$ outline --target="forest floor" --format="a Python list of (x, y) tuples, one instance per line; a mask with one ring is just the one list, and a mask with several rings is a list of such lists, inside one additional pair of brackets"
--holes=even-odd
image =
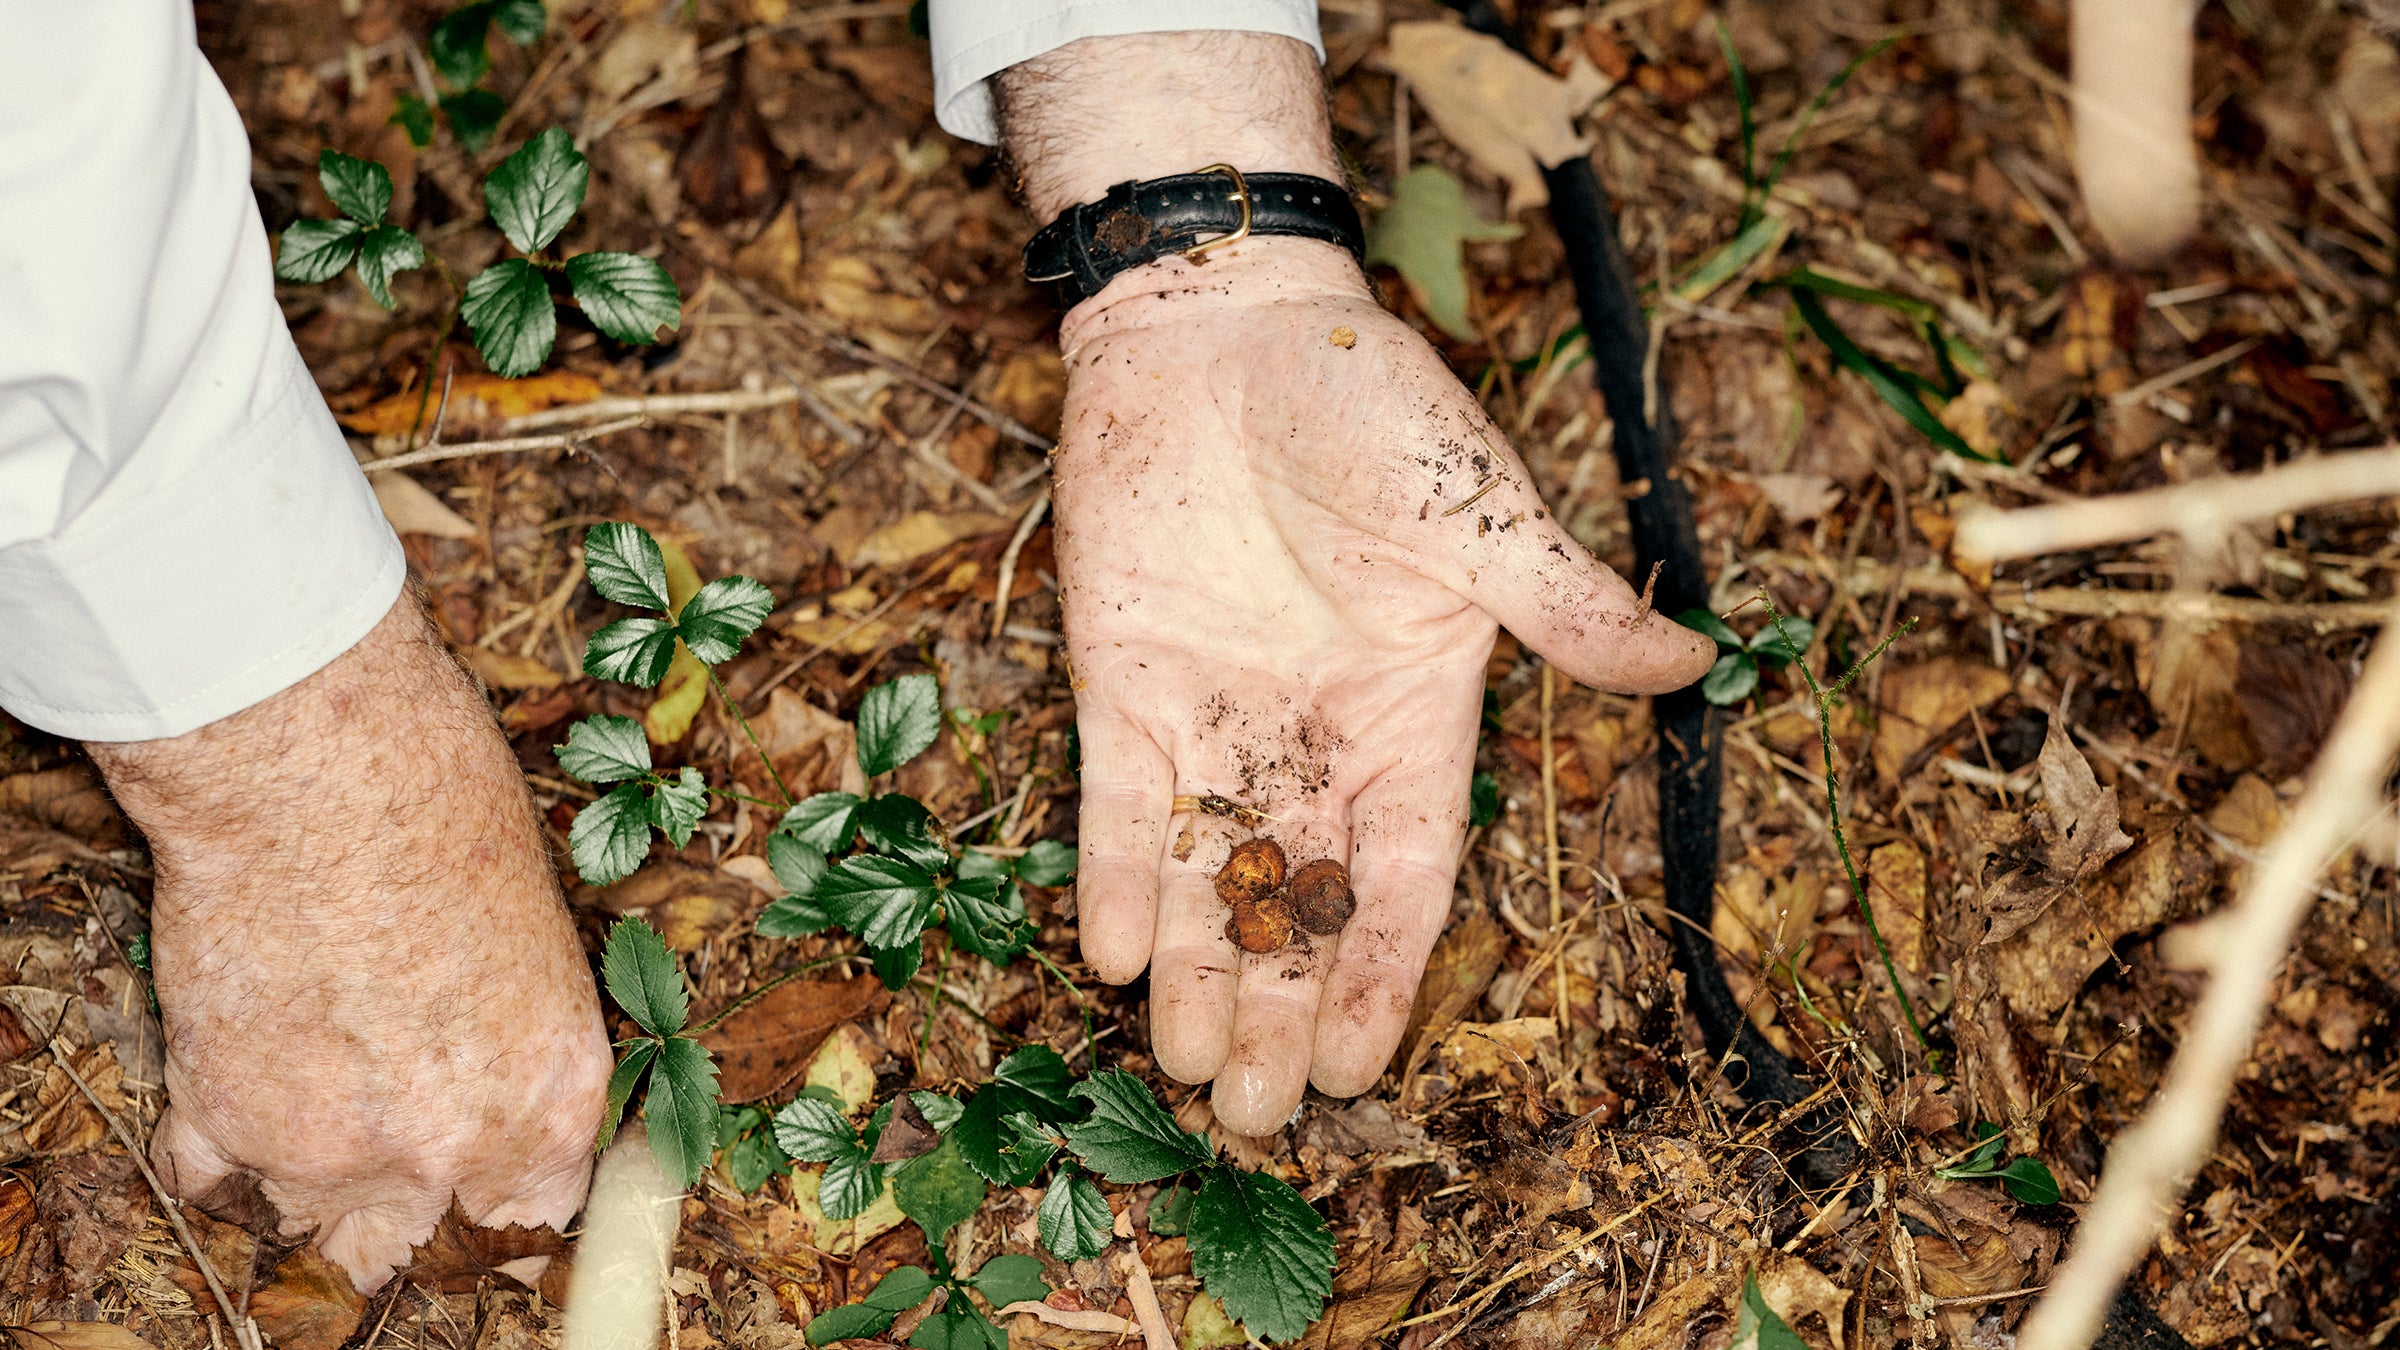
[[(1567, 686), (1502, 637), (1478, 767), (1497, 784), (1497, 817), (1476, 828), (1407, 1047), (1379, 1086), (1352, 1103), (1312, 1096), (1291, 1128), (1257, 1140), (1214, 1129), (1205, 1094), (1154, 1072), (1141, 984), (1105, 988), (1078, 964), (1072, 887), (1030, 892), (1040, 947), (1092, 1000), (1102, 1061), (1143, 1073), (1187, 1125), (1317, 1200), (1340, 1244), (1335, 1300), (1307, 1344), (1551, 1346), (1724, 1347), (1747, 1270), (1811, 1346), (2005, 1346), (2089, 1200), (2108, 1145), (2152, 1096), (2200, 986), (2163, 935), (2227, 902), (2294, 797), (2400, 581), (2400, 523), (2388, 501), (2321, 510), (2248, 529), (2211, 557), (2162, 539), (1979, 569), (1947, 548), (1962, 513), (2188, 481), (2392, 439), (2400, 52), (2331, 0), (2234, 0), (2202, 9), (2195, 93), (2205, 198), (2201, 237), (2157, 271), (2113, 270), (2079, 207), (2069, 140), (2064, 3), (1618, 0), (1518, 15), (1552, 70), (1587, 61), (1609, 86), (1584, 120), (1637, 276), (1680, 278), (1739, 226), (1741, 117), (1717, 23), (1743, 54), (1765, 151), (1848, 60), (1892, 36), (1808, 128), (1770, 209), (1789, 228), (1735, 283), (1655, 309), (1659, 396), (1674, 412), (1720, 614), (1765, 589), (1819, 633), (1810, 666), (1833, 671), (1913, 622), (1832, 716), (1847, 830), (1899, 974), (1938, 1055), (1908, 1033), (1829, 834), (1815, 707), (1787, 667), (1736, 706), (1726, 744), (1718, 952), (1753, 1022), (1827, 1083), (1864, 1147), (1839, 1185), (1807, 1194), (1703, 1047), (1669, 955), (1647, 703)], [(1047, 520), (1026, 534), (1064, 390), (1053, 303), (1018, 276), (1027, 220), (1000, 155), (936, 129), (926, 51), (903, 0), (560, 4), (534, 47), (492, 42), (507, 113), (490, 151), (416, 147), (388, 120), (438, 8), (405, 0), (203, 0), (200, 37), (249, 124), (267, 227), (329, 213), (314, 173), (323, 146), (382, 161), (397, 181), (392, 213), (462, 271), (490, 261), (480, 172), (542, 126), (566, 126), (592, 157), (589, 236), (663, 260), (685, 297), (681, 333), (644, 350), (568, 325), (547, 374), (498, 386), (455, 339), (445, 439), (499, 436), (528, 411), (664, 393), (714, 395), (579, 445), (434, 462), (377, 480), (445, 636), (481, 677), (558, 836), (588, 798), (550, 753), (579, 714), (645, 711), (646, 696), (581, 677), (582, 643), (605, 617), (573, 549), (587, 524), (628, 518), (679, 544), (702, 573), (763, 580), (778, 607), (724, 677), (797, 792), (838, 787), (859, 697), (881, 679), (931, 670), (959, 721), (897, 784), (991, 847), (1075, 839), (1074, 720)], [(39, 1031), (138, 1135), (161, 1108), (161, 1037), (128, 951), (147, 927), (148, 860), (73, 745), (0, 721), (0, 1071), (0, 1320), (105, 1318), (162, 1347), (207, 1346), (206, 1292), (139, 1176)], [(2400, 1321), (2400, 965), (2389, 818), (2324, 878), (2208, 1163), (2134, 1285), (2191, 1344), (2383, 1345)], [(863, 1074), (878, 1093), (978, 1081), (1015, 1044), (1084, 1055), (1077, 998), (1037, 966), (954, 957), (926, 983), (883, 997), (830, 977), (730, 1028), (724, 1050), (760, 1098)], [(1471, 341), (1441, 333), (1390, 268), (1375, 274), (1513, 436), (1560, 520), (1622, 571), (1632, 549), (1557, 235), (1530, 209), (1520, 238), (1466, 246)], [(925, 1253), (915, 1226), (831, 1223), (783, 1177), (744, 1195), (722, 1163), (687, 1200), (672, 1273), (677, 1349), (782, 1350), (808, 1320)], [(467, 1238), (365, 1301), (312, 1261), (194, 1218), (276, 1346), (554, 1346), (557, 1308), (481, 1267)], [(737, 803), (625, 884), (567, 887), (586, 941), (640, 913), (681, 953), (700, 1011), (718, 1009), (833, 939), (761, 939), (766, 824)], [(293, 331), (364, 460), (400, 449), (447, 303), (427, 273), (408, 276), (387, 313), (352, 280), (283, 290)], [(1944, 453), (1833, 359), (1770, 280), (1800, 265), (1918, 303), (1955, 342), (1965, 383), (1942, 422), (1998, 466)], [(1373, 219), (1408, 166), (1444, 165), (1497, 220), (1503, 191), (1397, 89), (1387, 26), (1440, 15), (1421, 0), (1326, 5), (1336, 135)], [(1014, 1345), (1100, 1346), (1128, 1340), (1128, 1267), (1097, 1260), (1051, 1270), (1064, 1326), (1019, 1314)], [(1151, 1232), (1147, 1188), (1126, 1190), (1117, 1217), (1186, 1347), (1220, 1344), (1183, 1241)], [(1997, 1181), (1936, 1176), (1972, 1151), (1982, 1121), (2056, 1178), (2058, 1204), (2023, 1204)], [(1896, 309), (1832, 298), (1825, 306), (1863, 349), (1930, 374), (1924, 333)], [(755, 779), (740, 736), (711, 708), (661, 758)], [(957, 1243), (1030, 1251), (1036, 1193), (1000, 1188)]]

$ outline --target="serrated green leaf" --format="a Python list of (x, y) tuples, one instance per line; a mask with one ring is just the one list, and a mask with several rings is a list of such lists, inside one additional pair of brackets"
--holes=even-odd
[(578, 875), (589, 885), (610, 885), (637, 871), (647, 856), (650, 840), (650, 815), (643, 787), (628, 782), (580, 809), (569, 831), (570, 847)]
[(932, 1293), (936, 1283), (924, 1268), (911, 1265), (896, 1268), (884, 1277), (862, 1300), (863, 1305), (894, 1312), (906, 1311), (921, 1303)]
[(1508, 222), (1486, 222), (1456, 176), (1438, 165), (1424, 164), (1412, 169), (1395, 186), (1389, 203), (1367, 234), (1366, 262), (1391, 264), (1399, 271), (1428, 318), (1460, 341), (1473, 341), (1477, 336), (1465, 310), (1468, 287), (1463, 251), (1464, 242), (1515, 239), (1522, 229)]
[(568, 259), (564, 273), (580, 307), (598, 330), (622, 342), (646, 346), (657, 341), (659, 328), (680, 329), (681, 294), (664, 266), (651, 259), (623, 252), (590, 252)]
[(1059, 840), (1047, 839), (1035, 842), (1017, 862), (1016, 873), (1019, 879), (1026, 884), (1044, 887), (1059, 887), (1070, 881), (1076, 872), (1077, 855), (1074, 847)]
[(1013, 876), (1015, 870), (1012, 860), (969, 847), (959, 855), (955, 862), (954, 875), (961, 879), (986, 877), (1007, 878)]
[(897, 1312), (860, 1303), (833, 1308), (811, 1320), (804, 1332), (811, 1346), (824, 1346), (837, 1341), (878, 1337), (890, 1327), (897, 1317)]
[(389, 207), (394, 186), (388, 171), (380, 163), (346, 155), (328, 148), (319, 151), (320, 184), (333, 205), (346, 216), (364, 226), (372, 227), (380, 223)]
[(948, 1133), (958, 1142), (962, 1156), (985, 1179), (999, 1185), (1015, 1186), (1030, 1183), (1057, 1148), (1044, 1139), (1028, 1150), (1019, 1132), (1007, 1122), (1011, 1117), (1025, 1115), (1035, 1103), (1032, 1097), (1021, 1089), (994, 1082), (978, 1089), (965, 1103), (961, 1117)]
[(2038, 1159), (2027, 1156), (2016, 1158), (1997, 1173), (2010, 1195), (2021, 1203), (2040, 1206), (2054, 1205), (2061, 1199), (2061, 1190), (2051, 1170)]
[(1109, 1181), (1127, 1185), (1153, 1181), (1213, 1163), (1215, 1154), (1206, 1137), (1181, 1130), (1139, 1079), (1119, 1068), (1097, 1072), (1075, 1087), (1072, 1095), (1092, 1103), (1091, 1118), (1065, 1128), (1069, 1147), (1083, 1163)]
[(1191, 1210), (1188, 1238), (1195, 1271), (1229, 1314), (1261, 1339), (1274, 1342), (1296, 1339), (1321, 1312), (1332, 1285), (1335, 1243), (1326, 1223), (1291, 1186), (1270, 1175), (1217, 1166), (1204, 1178)]
[(754, 928), (763, 937), (788, 939), (812, 935), (833, 925), (833, 919), (813, 900), (797, 896), (786, 896), (771, 903), (761, 914)]
[(1172, 1237), (1184, 1235), (1189, 1227), (1191, 1209), (1195, 1194), (1192, 1188), (1176, 1184), (1157, 1193), (1152, 1199), (1148, 1213), (1149, 1229), (1155, 1237)]
[(929, 920), (938, 896), (932, 874), (899, 860), (862, 854), (845, 860), (821, 878), (811, 899), (842, 925), (878, 949), (914, 944)]
[(857, 809), (856, 825), (863, 844), (872, 850), (904, 860), (932, 873), (948, 868), (952, 858), (946, 845), (937, 834), (931, 814), (921, 802), (903, 794), (889, 793), (870, 798)]
[(493, 11), (493, 23), (520, 45), (529, 46), (540, 40), (545, 31), (547, 14), (542, 0), (500, 0)]
[(873, 967), (878, 977), (889, 990), (897, 991), (907, 985), (921, 967), (923, 956), (923, 946), (920, 940), (913, 939), (896, 947), (871, 949)]
[(483, 192), (493, 221), (515, 247), (528, 255), (546, 247), (558, 236), (580, 207), (588, 189), (590, 174), (588, 159), (575, 149), (567, 132), (555, 126), (540, 133), (497, 166), (486, 179)]
[(1727, 1350), (1805, 1350), (1805, 1343), (1763, 1298), (1754, 1269), (1746, 1274), (1736, 1309), (1736, 1319), (1733, 1337)]
[(1677, 623), (1710, 638), (1720, 647), (1736, 651), (1743, 650), (1747, 646), (1738, 633), (1719, 616), (1709, 609), (1696, 607), (1674, 616)]
[(730, 576), (708, 583), (687, 600), (677, 615), (677, 633), (696, 657), (710, 665), (730, 659), (773, 608), (773, 596), (765, 585), (745, 576)]
[(728, 1167), (733, 1183), (745, 1195), (756, 1193), (771, 1178), (789, 1171), (790, 1162), (776, 1145), (770, 1133), (761, 1131), (745, 1135), (736, 1141), (728, 1155)]
[(677, 1036), (663, 1042), (644, 1109), (654, 1156), (662, 1171), (686, 1190), (696, 1183), (713, 1156), (716, 1072), (707, 1050), (688, 1038)]
[(818, 1198), (820, 1207), (827, 1217), (839, 1221), (851, 1219), (863, 1213), (877, 1201), (884, 1188), (886, 1168), (870, 1162), (867, 1152), (862, 1150), (854, 1154), (839, 1157), (827, 1164), (820, 1183)]
[(829, 855), (847, 849), (853, 831), (857, 809), (862, 800), (854, 794), (835, 791), (816, 794), (789, 808), (775, 828), (776, 832), (788, 834), (804, 843)]
[(532, 374), (547, 357), (555, 341), (556, 315), (546, 283), (533, 265), (520, 257), (496, 262), (468, 282), (459, 313), (471, 329), (476, 346), (493, 372), (507, 379)]
[(1034, 931), (1021, 894), (1014, 882), (995, 877), (960, 879), (943, 891), (945, 927), (958, 947), (997, 965), (1005, 965), (1023, 952)]
[(566, 742), (553, 750), (562, 770), (580, 781), (603, 785), (641, 777), (650, 771), (653, 763), (650, 749), (640, 723), (629, 717), (596, 714), (571, 725)]
[(721, 1150), (729, 1148), (747, 1131), (768, 1120), (767, 1115), (755, 1106), (720, 1102), (716, 1118), (716, 1146)]
[(425, 266), (427, 255), (421, 243), (412, 233), (395, 226), (381, 225), (367, 231), (361, 238), (357, 262), (360, 275), (372, 298), (384, 309), (396, 308), (389, 289), (390, 279), (397, 273)]
[(1003, 1058), (994, 1070), (993, 1081), (1018, 1088), (1030, 1095), (1045, 1120), (1058, 1124), (1072, 1117), (1076, 1110), (1074, 1103), (1074, 1078), (1063, 1057), (1046, 1045), (1030, 1044), (1021, 1047)]
[(894, 1198), (901, 1211), (923, 1228), (930, 1246), (939, 1250), (949, 1230), (981, 1208), (989, 1186), (966, 1162), (954, 1141), (947, 1139), (936, 1149), (893, 1167), (890, 1172)]
[(1781, 620), (1781, 632), (1772, 620), (1750, 640), (1750, 649), (1762, 663), (1771, 667), (1781, 665), (1794, 657), (1794, 650), (1805, 653), (1815, 641), (1816, 631), (1813, 621), (1797, 616), (1784, 616)]
[(489, 57), (485, 45), (488, 28), (496, 5), (490, 0), (481, 0), (451, 12), (435, 23), (428, 36), (427, 53), (436, 71), (451, 85), (462, 88), (476, 84), (489, 69)]
[(1759, 673), (1756, 659), (1743, 651), (1722, 654), (1701, 681), (1702, 693), (1709, 702), (1721, 706), (1730, 706), (1748, 698), (1757, 686)]
[(611, 997), (641, 1028), (655, 1036), (671, 1036), (683, 1029), (688, 1015), (686, 991), (674, 956), (659, 933), (640, 917), (621, 918), (610, 930), (603, 950), (602, 975)]
[(1113, 1217), (1108, 1203), (1097, 1187), (1080, 1173), (1068, 1171), (1054, 1177), (1037, 1210), (1037, 1226), (1044, 1247), (1061, 1260), (1069, 1262), (1091, 1259), (1106, 1249), (1113, 1235)]
[(1052, 1291), (1043, 1276), (1043, 1265), (1036, 1257), (1020, 1254), (1003, 1254), (991, 1258), (978, 1270), (971, 1283), (997, 1310), (1019, 1302), (1040, 1302)]
[(955, 1099), (936, 1092), (920, 1090), (908, 1093), (910, 1100), (927, 1124), (938, 1133), (947, 1133), (957, 1124), (964, 1110), (963, 1104)]
[(490, 90), (475, 88), (440, 97), (439, 107), (462, 146), (471, 153), (479, 153), (490, 143), (507, 108), (506, 102)]
[(778, 1144), (786, 1155), (798, 1161), (827, 1162), (854, 1154), (865, 1157), (858, 1133), (837, 1106), (804, 1094), (780, 1109), (773, 1118), (773, 1128)]
[(806, 899), (830, 867), (825, 853), (788, 834), (773, 831), (767, 838), (767, 856), (771, 871), (790, 896)]
[(396, 94), (394, 111), (386, 124), (401, 126), (414, 147), (421, 150), (430, 147), (435, 126), (432, 109), (422, 97), (415, 93), (403, 91)]
[(856, 723), (857, 757), (869, 779), (901, 766), (932, 745), (940, 730), (939, 687), (931, 674), (917, 674), (890, 681), (872, 688), (862, 699)]
[(646, 1039), (634, 1043), (613, 1071), (607, 1087), (607, 1106), (595, 1144), (595, 1151), (605, 1150), (613, 1140), (631, 1096), (643, 1074), (658, 1052), (660, 1042)]
[(676, 637), (673, 626), (662, 618), (638, 617), (615, 621), (596, 631), (588, 641), (584, 656), (584, 671), (592, 677), (645, 687), (655, 687), (665, 676), (674, 659)]
[(908, 1344), (914, 1350), (1008, 1350), (1008, 1335), (961, 1300), (956, 1300), (942, 1311), (931, 1314), (912, 1331)]
[(704, 779), (697, 769), (685, 766), (676, 778), (662, 782), (653, 789), (649, 803), (651, 821), (679, 848), (687, 845), (696, 826), (708, 809), (707, 791)]
[(1476, 827), (1487, 826), (1498, 818), (1500, 806), (1500, 796), (1496, 777), (1489, 773), (1476, 773), (1470, 781), (1468, 818), (1470, 825)]
[(611, 602), (667, 613), (671, 605), (664, 553), (648, 530), (628, 522), (610, 521), (594, 525), (584, 534), (583, 547), (587, 577), (594, 591)]
[(282, 281), (306, 284), (322, 283), (339, 274), (356, 256), (363, 231), (354, 221), (304, 219), (293, 222), (282, 234), (276, 257), (275, 276)]

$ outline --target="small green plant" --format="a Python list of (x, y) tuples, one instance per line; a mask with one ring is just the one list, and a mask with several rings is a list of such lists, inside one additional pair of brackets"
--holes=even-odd
[(288, 282), (311, 284), (328, 281), (355, 262), (361, 280), (378, 304), (393, 309), (392, 276), (431, 264), (453, 288), (456, 302), (440, 331), (435, 351), (462, 317), (487, 365), (505, 379), (531, 374), (547, 359), (555, 342), (557, 318), (551, 279), (561, 279), (582, 312), (599, 331), (628, 344), (655, 343), (660, 328), (679, 328), (681, 297), (671, 277), (657, 261), (624, 252), (590, 251), (561, 259), (549, 250), (583, 204), (589, 183), (590, 166), (563, 129), (551, 128), (537, 135), (492, 170), (482, 186), (492, 222), (523, 256), (498, 260), (460, 287), (447, 268), (408, 229), (385, 222), (394, 189), (384, 166), (327, 149), (320, 153), (320, 182), (342, 218), (297, 220), (285, 230), (277, 251), (276, 276)]
[(490, 68), (488, 33), (495, 27), (522, 46), (529, 47), (543, 37), (547, 16), (541, 0), (478, 0), (446, 14), (430, 31), (427, 47), (432, 69), (445, 89), (431, 105), (417, 92), (400, 92), (390, 124), (401, 126), (420, 150), (432, 144), (437, 112), (469, 152), (481, 152), (494, 133), (508, 105), (499, 95), (479, 85)]
[[(1696, 608), (1677, 616), (1677, 622), (1715, 640), (1721, 654), (1701, 682), (1702, 693), (1710, 703), (1720, 706), (1734, 706), (1749, 698), (1758, 686), (1762, 670), (1776, 670), (1805, 650), (1815, 641), (1815, 626), (1805, 618), (1793, 617), (1783, 620), (1781, 633), (1772, 626), (1745, 640), (1723, 619), (1706, 609)], [(1786, 652), (1785, 632), (1794, 650)]]
[(1806, 1344), (1766, 1300), (1758, 1284), (1756, 1268), (1746, 1271), (1735, 1313), (1735, 1328), (1728, 1350), (1806, 1350)]
[(646, 1074), (649, 1080), (645, 1114), (654, 1157), (665, 1172), (688, 1187), (710, 1160), (717, 1132), (716, 1071), (709, 1052), (687, 1033), (687, 996), (680, 968), (659, 934), (641, 919), (627, 918), (613, 926), (603, 950), (602, 977), (611, 997), (645, 1034), (617, 1044), (621, 1057), (608, 1084), (608, 1105), (596, 1146), (604, 1149), (613, 1138), (623, 1109)]
[(2042, 1206), (2057, 1204), (2062, 1194), (2052, 1171), (2038, 1158), (2025, 1154), (2001, 1163), (2006, 1141), (2002, 1129), (1990, 1122), (1978, 1122), (1974, 1133), (1979, 1142), (1972, 1152), (1954, 1164), (1934, 1168), (1935, 1176), (1947, 1179), (1998, 1179), (2013, 1198), (2024, 1204)]

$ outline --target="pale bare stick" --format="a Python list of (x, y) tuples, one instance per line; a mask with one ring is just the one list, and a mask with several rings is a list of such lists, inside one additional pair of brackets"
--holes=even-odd
[(2358, 499), (2400, 495), (2400, 444), (2301, 460), (2256, 474), (2209, 478), (2168, 488), (2005, 511), (1968, 513), (1960, 522), (1955, 547), (1962, 557), (1993, 562), (2101, 546), (2173, 532), (2201, 540), (2216, 538), (2231, 526)]
[(719, 391), (605, 398), (532, 412), (505, 420), (500, 429), (507, 433), (525, 432), (547, 427), (633, 415), (662, 416), (693, 413), (720, 414), (762, 410), (802, 401), (798, 386), (771, 389)]
[(49, 1043), (55, 1061), (133, 1159), (168, 1218), (170, 1225), (193, 1259), (237, 1343), (256, 1350), (260, 1342), (254, 1325), (237, 1315), (230, 1296), (182, 1214), (179, 1200), (170, 1195), (121, 1120), (100, 1102), (93, 1089), (72, 1064), (68, 1049), (55, 1037)]
[(2267, 849), (2235, 906), (2206, 921), (2204, 947), (2213, 976), (2156, 1096), (2138, 1123), (2121, 1133), (2110, 1148), (2105, 1171), (2068, 1255), (2018, 1336), (2019, 1350), (2082, 1350), (2093, 1342), (2117, 1288), (2177, 1210), (2180, 1196), (2213, 1147), (2218, 1121), (2254, 1036), (2291, 938), (2308, 910), (2319, 874), (2383, 806), (2382, 784), (2400, 747), (2400, 636), (2389, 626), (2374, 648), (2286, 826)]
[(567, 432), (433, 446), (360, 464), (361, 471), (373, 473), (406, 468), (428, 463), (492, 454), (573, 448), (590, 439), (643, 425), (651, 419), (645, 415), (636, 415)]
[(1025, 512), (999, 561), (996, 594), (990, 632), (992, 640), (996, 641), (1003, 636), (1010, 597), (1021, 552), (1049, 509), (1052, 495), (1046, 488)]

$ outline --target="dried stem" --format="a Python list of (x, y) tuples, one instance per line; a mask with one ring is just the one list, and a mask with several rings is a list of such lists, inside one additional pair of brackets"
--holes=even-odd
[(422, 449), (367, 462), (359, 466), (363, 472), (374, 473), (412, 467), (422, 464), (490, 454), (573, 448), (588, 440), (645, 424), (649, 418), (637, 415), (563, 433), (507, 438), (448, 445), (430, 445)]
[(2117, 1137), (2100, 1184), (2070, 1252), (2019, 1335), (2020, 1350), (2078, 1350), (2093, 1343), (2114, 1292), (2176, 1211), (2176, 1201), (2213, 1148), (2217, 1126), (2293, 935), (2309, 907), (2318, 877), (2331, 860), (2382, 807), (2384, 782), (2400, 744), (2400, 637), (2388, 627), (2365, 663), (2361, 678), (2315, 765), (2307, 789), (2255, 870), (2237, 905), (2204, 922), (2212, 980), (2169, 1067), (2164, 1084), (2140, 1122)]

